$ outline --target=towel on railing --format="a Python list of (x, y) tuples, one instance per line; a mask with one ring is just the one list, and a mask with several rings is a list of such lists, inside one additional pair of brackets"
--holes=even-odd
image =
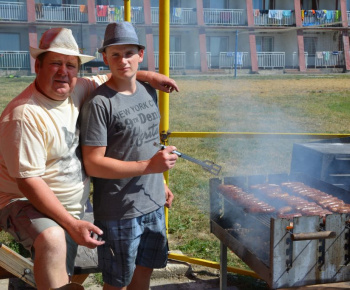
[(326, 14), (323, 10), (316, 10), (316, 18), (320, 20), (323, 20), (325, 18)]
[(107, 16), (107, 12), (108, 6), (104, 5), (97, 5), (96, 8), (97, 12), (97, 16), (100, 17), (105, 17)]
[(260, 10), (259, 9), (255, 9), (254, 12), (254, 16), (257, 16), (255, 17), (260, 16)]
[(80, 12), (83, 13), (88, 13), (88, 9), (87, 5), (80, 5)]
[(236, 57), (237, 61), (237, 65), (243, 65), (243, 52), (237, 52), (237, 59)]
[(324, 58), (324, 60), (327, 61), (329, 60), (330, 55), (329, 51), (325, 51), (323, 52)]
[(42, 8), (43, 4), (39, 3), (37, 3), (35, 4), (36, 18), (42, 18), (43, 16), (43, 12)]
[(326, 10), (326, 20), (333, 20), (334, 15), (333, 12), (333, 11)]
[(292, 11), (290, 10), (283, 10), (282, 13), (283, 17), (287, 18), (291, 17), (292, 13)]
[(180, 8), (173, 8), (173, 16), (177, 18), (181, 18), (182, 13), (182, 9)]
[(268, 17), (271, 18), (275, 19), (280, 20), (282, 19), (283, 11), (284, 10), (269, 10)]

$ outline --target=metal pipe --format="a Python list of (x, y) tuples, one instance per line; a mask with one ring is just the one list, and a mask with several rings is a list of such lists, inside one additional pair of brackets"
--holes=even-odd
[(130, 22), (131, 22), (131, 7), (130, 0), (124, 0), (124, 20)]
[(305, 138), (316, 139), (321, 139), (338, 138), (349, 137), (349, 134), (339, 134), (317, 133), (271, 133), (249, 132), (171, 132), (170, 137), (187, 138), (191, 138), (189, 137), (196, 138), (233, 138), (231, 137), (240, 138), (296, 138), (300, 138), (307, 139)]

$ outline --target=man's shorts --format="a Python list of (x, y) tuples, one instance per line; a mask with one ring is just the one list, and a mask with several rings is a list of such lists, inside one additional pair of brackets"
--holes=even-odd
[(163, 206), (157, 210), (145, 215), (136, 218), (113, 221), (95, 221), (95, 225), (99, 227), (104, 232), (103, 237), (105, 244), (98, 247), (98, 263), (101, 270), (104, 282), (115, 287), (124, 287), (130, 284), (136, 265), (152, 268), (162, 268), (167, 265), (168, 249), (164, 211)]
[[(38, 235), (46, 229), (55, 226), (59, 226), (55, 221), (47, 217), (37, 210), (26, 200), (18, 200), (9, 204), (0, 210), (0, 227), (5, 231), (11, 234), (17, 242), (21, 243), (31, 254), (33, 260), (35, 255), (33, 244)], [(74, 262), (77, 252), (78, 245), (74, 241), (66, 231), (65, 231), (67, 247), (67, 271), (70, 276), (74, 273)]]

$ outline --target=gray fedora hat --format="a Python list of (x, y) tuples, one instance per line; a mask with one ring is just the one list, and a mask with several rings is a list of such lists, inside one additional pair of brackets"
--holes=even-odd
[(145, 49), (145, 46), (141, 45), (139, 42), (138, 37), (135, 30), (133, 25), (129, 22), (124, 21), (124, 22), (111, 23), (106, 27), (103, 46), (97, 50), (101, 53), (104, 52), (106, 47), (114, 45), (124, 45), (128, 44), (135, 45), (142, 49)]

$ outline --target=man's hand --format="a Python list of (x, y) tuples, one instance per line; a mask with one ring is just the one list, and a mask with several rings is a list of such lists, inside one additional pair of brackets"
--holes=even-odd
[(102, 230), (98, 228), (98, 227), (87, 221), (81, 220), (76, 220), (75, 224), (72, 227), (72, 224), (69, 228), (67, 227), (66, 229), (75, 242), (78, 244), (89, 248), (92, 249), (105, 243), (104, 241), (95, 238), (93, 234), (94, 233), (101, 236), (103, 234)]
[(167, 208), (171, 208), (172, 202), (174, 198), (174, 196), (170, 189), (168, 188), (167, 184), (164, 184), (165, 188), (165, 193), (166, 201), (165, 205)]
[(178, 92), (179, 90), (177, 85), (175, 81), (166, 76), (165, 75), (154, 72), (148, 71), (144, 71), (140, 70), (142, 71), (137, 71), (137, 80), (145, 82), (148, 82), (154, 89), (163, 91), (167, 93), (170, 93), (174, 91), (174, 90)]
[(164, 75), (155, 73), (152, 78), (151, 77), (150, 83), (152, 87), (158, 90), (165, 91), (163, 92), (170, 93), (174, 91), (174, 90), (178, 92), (179, 90), (177, 85), (176, 82), (172, 79)]
[(162, 173), (174, 167), (177, 159), (178, 159), (178, 155), (174, 154), (172, 154), (172, 151), (176, 150), (176, 146), (167, 146), (165, 149), (157, 151), (157, 153), (148, 161), (147, 162), (149, 163), (146, 170), (146, 174), (161, 173)]

